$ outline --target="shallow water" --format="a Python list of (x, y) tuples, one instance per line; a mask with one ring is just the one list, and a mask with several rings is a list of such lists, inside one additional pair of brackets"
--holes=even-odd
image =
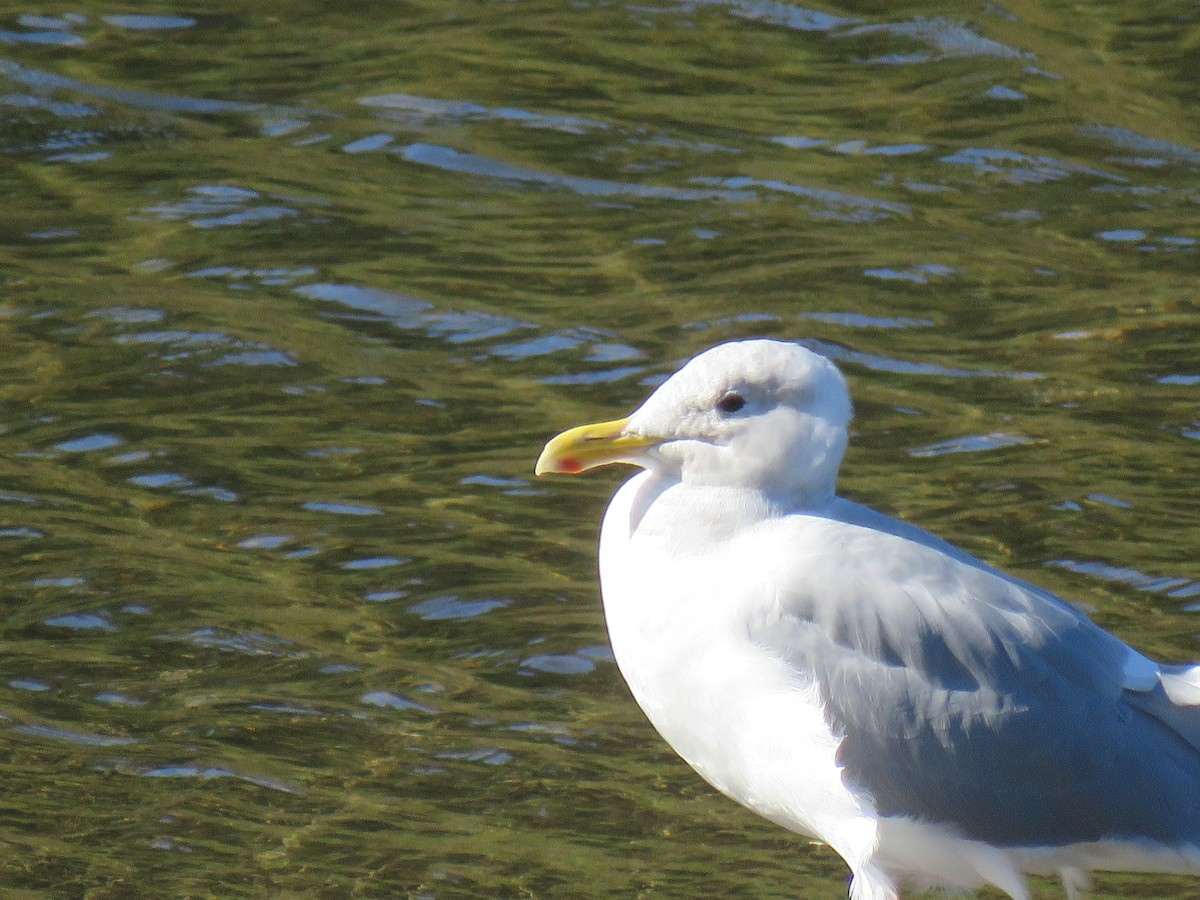
[[(850, 4), (807, 7), (768, 1), (512, 3), (207, 4), (154, 4), (152, 14), (90, 2), (12, 7), (0, 17), (0, 333), (0, 552), (5, 572), (0, 644), (1, 887), (70, 896), (843, 897), (842, 863), (715, 796), (658, 740), (628, 696), (607, 650), (593, 569), (597, 519), (620, 473), (534, 482), (531, 463), (553, 431), (626, 412), (681, 360), (722, 339), (759, 335), (802, 339), (844, 366), (859, 409), (843, 489), (1090, 607), (1099, 621), (1147, 651), (1175, 660), (1198, 658), (1200, 418), (1198, 12), (1193, 4)], [(1101, 877), (1099, 896), (1195, 897), (1195, 880)]]

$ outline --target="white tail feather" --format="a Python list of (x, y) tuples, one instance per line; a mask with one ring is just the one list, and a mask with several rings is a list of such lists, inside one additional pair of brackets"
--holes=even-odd
[(854, 871), (849, 893), (850, 900), (900, 900), (900, 895), (893, 881), (875, 866), (869, 864)]
[(1160, 671), (1159, 679), (1168, 698), (1177, 705), (1186, 706), (1193, 706), (1200, 705), (1200, 665), (1178, 668), (1173, 671)]

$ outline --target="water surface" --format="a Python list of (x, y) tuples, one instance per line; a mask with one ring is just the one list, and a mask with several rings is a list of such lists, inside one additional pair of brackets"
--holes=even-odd
[[(0, 18), (0, 368), (0, 596), (3, 888), (69, 896), (842, 897), (841, 861), (718, 798), (657, 739), (626, 692), (608, 652), (593, 570), (597, 519), (621, 474), (535, 482), (531, 466), (544, 439), (562, 427), (626, 412), (681, 361), (717, 341), (754, 335), (798, 339), (839, 361), (851, 380), (859, 418), (842, 479), (847, 494), (915, 522), (1078, 603), (1139, 648), (1172, 660), (1197, 659), (1200, 396), (1200, 180), (1195, 7), (1189, 4), (798, 5), (776, 2), (294, 4), (122, 7), (84, 3), (11, 7)], [(1194, 897), (1194, 880), (1102, 876), (1098, 897)]]

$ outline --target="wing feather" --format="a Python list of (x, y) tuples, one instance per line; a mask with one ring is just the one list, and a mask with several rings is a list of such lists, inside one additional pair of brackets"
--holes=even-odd
[(967, 837), (1003, 846), (1053, 846), (1104, 839), (1145, 839), (1170, 844), (1200, 840), (1200, 708), (1174, 705), (1158, 683), (1148, 690), (1127, 690), (1123, 673), (1132, 650), (1058, 598), (1002, 574), (978, 560), (900, 522), (881, 532), (877, 523), (789, 516), (773, 523), (762, 558), (776, 561), (766, 580), (775, 595), (762, 619), (750, 624), (752, 637), (793, 664), (798, 676), (816, 680), (831, 724), (843, 737), (838, 756), (847, 780), (870, 793), (880, 813), (951, 825)]

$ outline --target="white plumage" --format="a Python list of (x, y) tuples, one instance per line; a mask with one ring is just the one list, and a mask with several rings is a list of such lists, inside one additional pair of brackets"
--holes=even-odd
[(1070, 898), (1081, 895), (1091, 869), (1200, 871), (1200, 707), (1200, 667), (1164, 666), (1144, 657), (1047, 592), (1012, 578), (921, 530), (834, 495), (851, 409), (846, 385), (834, 364), (794, 343), (747, 341), (718, 346), (698, 356), (667, 381), (630, 418), (572, 429), (548, 443), (537, 471), (577, 472), (614, 461), (645, 468), (620, 488), (605, 514), (600, 543), (600, 572), (606, 619), (617, 663), (639, 705), (668, 743), (714, 787), (775, 823), (830, 844), (850, 866), (854, 900), (897, 900), (901, 884), (969, 889), (991, 883), (1016, 900), (1030, 897), (1023, 872), (1058, 873)]

